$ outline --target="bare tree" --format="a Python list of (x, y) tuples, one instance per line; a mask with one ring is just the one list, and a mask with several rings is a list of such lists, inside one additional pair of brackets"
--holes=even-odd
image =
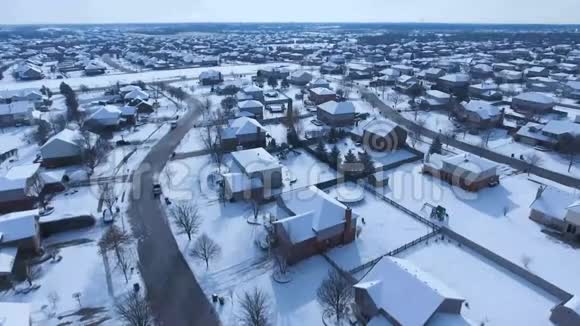
[(81, 131), (81, 137), (77, 138), (77, 143), (81, 148), (82, 153), (81, 154), (83, 161), (90, 169), (92, 174), (95, 168), (98, 164), (101, 158), (103, 158), (107, 151), (110, 150), (110, 145), (107, 140), (90, 132), (86, 131)]
[(121, 271), (122, 272), (127, 283), (129, 282), (128, 273), (130, 270), (133, 259), (132, 255), (130, 254), (130, 250), (126, 249), (127, 248), (122, 248), (118, 256), (117, 257), (117, 266)]
[(115, 308), (117, 314), (119, 315), (120, 319), (130, 326), (150, 326), (154, 325), (151, 308), (145, 299), (137, 291), (132, 291), (125, 295), (122, 300)]
[(401, 96), (398, 92), (394, 91), (394, 92), (390, 94), (390, 100), (393, 104), (393, 108), (396, 110), (401, 101)]
[(205, 97), (201, 102), (201, 108), (204, 119), (208, 119), (210, 114), (211, 114), (211, 110), (213, 105), (212, 101), (209, 97)]
[(120, 257), (125, 246), (131, 242), (130, 236), (124, 231), (115, 225), (111, 225), (103, 235), (98, 243), (99, 249), (102, 254), (105, 254), (109, 251), (114, 251), (118, 262), (121, 258)]
[(206, 269), (210, 268), (209, 267), (209, 261), (214, 259), (218, 257), (221, 253), (221, 247), (206, 234), (202, 234), (196, 241), (190, 253), (193, 257), (204, 261), (206, 265)]
[(189, 240), (191, 240), (193, 235), (194, 235), (198, 232), (201, 222), (201, 217), (198, 210), (198, 206), (190, 204), (186, 202), (181, 203), (177, 203), (170, 209), (169, 213), (174, 223), (178, 229), (179, 234), (186, 234)]
[(543, 161), (543, 158), (538, 154), (534, 152), (535, 153), (528, 154), (524, 156), (524, 159), (525, 161), (528, 165), (528, 172), (527, 170), (528, 176), (529, 176), (533, 167), (540, 166)]
[(410, 132), (408, 136), (409, 141), (412, 148), (415, 148), (418, 142), (418, 140), (417, 136), (414, 132)]
[(350, 283), (345, 279), (336, 271), (334, 270), (329, 272), (328, 277), (324, 280), (317, 291), (317, 299), (327, 312), (335, 316), (337, 323), (340, 323), (346, 312), (348, 305), (353, 301), (353, 292)]
[(117, 200), (116, 194), (114, 188), (114, 186), (110, 183), (101, 183), (103, 184), (99, 184), (100, 200), (101, 199), (103, 203), (109, 211), (110, 214), (113, 215), (113, 209)]
[(253, 290), (245, 292), (241, 299), (240, 305), (242, 310), (240, 318), (242, 325), (249, 326), (266, 326), (270, 324), (270, 306), (269, 302), (270, 300), (267, 294), (255, 287)]

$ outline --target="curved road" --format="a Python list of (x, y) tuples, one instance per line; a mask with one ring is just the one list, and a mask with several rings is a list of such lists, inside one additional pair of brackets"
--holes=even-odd
[(152, 197), (152, 186), (154, 178), (158, 176), (183, 137), (192, 127), (195, 120), (201, 112), (198, 100), (189, 99), (189, 111), (178, 121), (178, 127), (167, 134), (154, 146), (134, 174), (129, 197), (130, 204), (128, 213), (134, 234), (138, 240), (139, 267), (146, 286), (149, 300), (154, 311), (159, 325), (167, 326), (194, 325), (207, 326), (220, 325), (212, 306), (202, 290), (179, 249), (167, 222), (167, 218), (159, 200)]

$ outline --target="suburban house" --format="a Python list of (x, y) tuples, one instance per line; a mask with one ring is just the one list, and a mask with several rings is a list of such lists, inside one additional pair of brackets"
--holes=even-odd
[(540, 186), (537, 192), (536, 197), (530, 207), (530, 219), (554, 229), (565, 235), (572, 237), (580, 237), (580, 199), (577, 195), (557, 189), (557, 188), (545, 186)]
[(331, 101), (324, 103), (317, 106), (317, 119), (321, 121), (330, 126), (335, 127), (349, 126), (354, 123), (355, 113), (355, 107), (353, 103), (349, 101), (342, 102)]
[(282, 187), (282, 165), (269, 153), (262, 148), (254, 148), (233, 152), (232, 157), (231, 171), (223, 175), (224, 179), (224, 187), (225, 197), (230, 200), (252, 199), (256, 200), (260, 200), (272, 197), (272, 190)]
[(219, 84), (223, 81), (223, 77), (221, 73), (221, 72), (214, 70), (207, 70), (200, 73), (199, 78), (200, 84), (206, 86), (215, 85)]
[(278, 199), (278, 216), (287, 216), (274, 222), (275, 231), (281, 252), (285, 257), (288, 264), (294, 264), (309, 257), (322, 253), (331, 248), (350, 243), (355, 240), (356, 234), (357, 215), (353, 213), (351, 209), (315, 186), (311, 186), (282, 194)]
[(96, 62), (90, 61), (84, 68), (85, 75), (90, 76), (101, 75), (105, 73), (106, 71), (106, 67)]
[(577, 294), (568, 301), (558, 305), (551, 310), (550, 321), (559, 326), (574, 326), (580, 324), (580, 299)]
[(248, 101), (243, 101), (238, 103), (238, 108), (240, 112), (248, 112), (254, 117), (258, 119), (262, 119), (263, 117), (263, 113), (264, 105), (260, 102), (256, 100), (246, 100)]
[(19, 90), (6, 90), (0, 91), (0, 104), (8, 104), (14, 102), (18, 102), (22, 101), (33, 102), (36, 108), (46, 100), (46, 97), (36, 89), (21, 89)]
[(549, 75), (549, 69), (545, 67), (538, 66), (534, 66), (526, 70), (526, 76), (527, 78), (536, 77), (548, 77)]
[(320, 67), (320, 72), (323, 74), (342, 74), (343, 72), (343, 66), (332, 62), (324, 62)]
[(445, 74), (445, 70), (438, 68), (433, 67), (428, 69), (427, 68), (424, 72), (424, 75), (426, 80), (434, 82), (438, 80), (439, 78), (444, 76)]
[(369, 321), (367, 325), (389, 325), (404, 326), (411, 325), (415, 326), (432, 325), (471, 325), (460, 313), (466, 300), (452, 289), (429, 273), (422, 270), (408, 260), (392, 257), (383, 257), (354, 287), (354, 296), (358, 315)]
[(268, 78), (283, 79), (289, 77), (290, 73), (288, 69), (284, 68), (272, 67), (273, 68), (265, 69), (259, 69), (257, 72), (257, 76), (262, 77), (268, 79)]
[(401, 148), (406, 145), (407, 134), (406, 130), (390, 120), (384, 119), (374, 119), (368, 122), (362, 123), (351, 132), (355, 139), (360, 141), (374, 151), (393, 151)]
[(325, 88), (330, 89), (330, 83), (324, 79), (322, 78), (318, 78), (308, 83), (307, 86), (308, 89), (317, 88)]
[(39, 177), (39, 164), (27, 164), (11, 168), (4, 176), (0, 177), (0, 213), (6, 213), (16, 211), (31, 209), (34, 207), (38, 197), (42, 194), (43, 186), (41, 179)]
[(503, 97), (501, 93), (497, 84), (488, 82), (486, 83), (482, 83), (474, 84), (470, 85), (468, 91), (468, 95), (473, 98), (476, 98), (489, 101), (497, 101), (502, 100)]
[(497, 173), (497, 164), (484, 158), (466, 154), (461, 154), (453, 156), (444, 156), (437, 154), (430, 154), (425, 156), (422, 172), (438, 178), (448, 183), (459, 187), (465, 190), (474, 192), (486, 187), (492, 186), (499, 183), (499, 177)]
[(556, 149), (560, 141), (565, 134), (567, 134), (575, 136), (580, 134), (579, 125), (567, 120), (550, 120), (546, 125), (530, 122), (520, 128), (514, 136), (514, 140), (533, 146), (539, 145), (544, 147)]
[(36, 254), (40, 252), (41, 247), (40, 228), (38, 222), (39, 211), (36, 208), (31, 210), (15, 212), (3, 215), (0, 215), (0, 230), (2, 230), (0, 238), (0, 247), (14, 247), (18, 248), (18, 251), (25, 254)]
[(84, 124), (88, 129), (95, 131), (113, 130), (118, 128), (121, 123), (121, 117), (122, 111), (116, 107), (112, 106), (103, 106), (95, 111), (89, 116), (85, 119)]
[(15, 71), (16, 75), (19, 80), (27, 81), (28, 80), (39, 80), (44, 78), (45, 76), (41, 68), (35, 65), (29, 64), (22, 64), (17, 67)]
[(484, 79), (488, 78), (493, 77), (493, 69), (490, 65), (481, 63), (475, 65), (471, 68), (470, 73), (474, 78), (479, 79)]
[(311, 88), (308, 90), (309, 94), (309, 100), (315, 104), (316, 105), (322, 104), (331, 101), (336, 101), (337, 97), (337, 94), (333, 91), (327, 88), (319, 87), (317, 88)]
[(232, 81), (227, 81), (220, 85), (218, 85), (214, 88), (217, 95), (234, 95), (241, 90), (242, 86), (242, 84), (240, 80), (234, 80)]
[(252, 99), (258, 101), (262, 101), (264, 97), (264, 94), (262, 89), (254, 85), (250, 85), (244, 88), (243, 88), (242, 92), (246, 97), (246, 99)]
[(580, 99), (580, 81), (568, 81), (565, 86), (565, 90), (566, 96), (575, 99)]
[(32, 102), (24, 101), (20, 101), (18, 102), (14, 102), (7, 104), (0, 104), (0, 127), (17, 126), (17, 125), (30, 124), (32, 120), (32, 113), (35, 107)]
[[(85, 151), (83, 137), (80, 131), (76, 130), (65, 129), (53, 136), (39, 149), (42, 157), (42, 166), (49, 167), (57, 167), (78, 164), (82, 162), (83, 151)], [(96, 142), (97, 136), (94, 134), (90, 134), (91, 142)]]
[(478, 100), (472, 100), (468, 102), (462, 102), (457, 108), (457, 114), (459, 118), (474, 127), (481, 128), (497, 127), (501, 122), (501, 118), (502, 116), (500, 110), (495, 106), (486, 101)]
[(554, 107), (556, 103), (554, 99), (550, 96), (542, 93), (534, 92), (526, 92), (528, 93), (523, 93), (516, 96), (512, 98), (511, 108), (516, 111), (526, 113), (545, 113), (551, 111)]
[(128, 102), (132, 102), (136, 100), (146, 101), (149, 100), (149, 94), (139, 88), (131, 91), (124, 95), (124, 99)]
[(413, 76), (407, 75), (403, 75), (399, 77), (395, 83), (397, 89), (401, 92), (407, 94), (409, 94), (415, 90), (421, 87), (417, 78)]
[(437, 89), (447, 93), (452, 93), (457, 95), (468, 94), (468, 89), (470, 82), (470, 75), (461, 73), (457, 73), (455, 74), (449, 74), (439, 78), (437, 81)]
[(372, 78), (372, 67), (359, 64), (350, 64), (349, 63), (348, 68), (347, 78), (353, 80), (369, 79)]
[(261, 124), (254, 119), (247, 117), (241, 117), (231, 121), (230, 126), (222, 130), (221, 142), (222, 150), (232, 150), (240, 146), (244, 148), (264, 147), (266, 144), (266, 138), (267, 132)]
[(523, 81), (523, 72), (519, 71), (511, 70), (506, 70), (501, 70), (500, 72), (496, 73), (496, 80), (497, 78), (500, 82), (507, 83), (519, 83)]
[(312, 74), (308, 72), (302, 71), (296, 71), (298, 72), (294, 72), (289, 76), (288, 81), (291, 85), (292, 84), (300, 86), (304, 86), (308, 84), (313, 78)]
[(431, 110), (441, 110), (450, 109), (452, 105), (451, 104), (451, 95), (447, 93), (437, 90), (428, 90), (420, 101), (421, 105)]

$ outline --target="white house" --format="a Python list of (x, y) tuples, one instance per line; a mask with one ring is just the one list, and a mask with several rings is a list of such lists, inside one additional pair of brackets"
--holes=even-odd
[[(55, 167), (82, 163), (82, 154), (85, 149), (84, 138), (79, 130), (65, 129), (52, 137), (39, 149), (42, 157), (42, 165), (48, 167)], [(98, 136), (89, 132), (91, 142), (96, 142)]]
[(530, 206), (531, 210), (529, 218), (533, 220), (550, 227), (570, 236), (580, 236), (580, 198), (574, 194), (551, 187), (543, 186), (539, 188), (534, 201)]

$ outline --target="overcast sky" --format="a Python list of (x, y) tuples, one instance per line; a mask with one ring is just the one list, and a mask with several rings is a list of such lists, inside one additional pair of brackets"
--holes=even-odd
[(111, 23), (134, 22), (429, 22), (500, 23), (565, 23), (580, 24), (580, 0), (283, 0), (97, 0), (2, 0), (0, 15), (0, 24), (53, 23)]

